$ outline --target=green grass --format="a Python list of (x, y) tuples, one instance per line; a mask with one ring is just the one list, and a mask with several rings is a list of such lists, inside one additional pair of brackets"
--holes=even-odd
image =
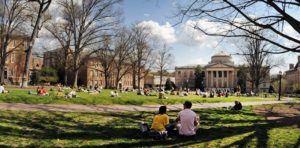
[[(267, 121), (262, 117), (258, 116), (252, 111), (252, 107), (247, 107), (240, 112), (233, 112), (223, 108), (213, 109), (209, 109), (195, 110), (201, 117), (201, 125), (195, 137), (191, 138), (184, 138), (173, 135), (169, 136), (166, 141), (157, 141), (139, 133), (137, 124), (142, 120), (150, 124), (154, 113), (150, 112), (107, 113), (73, 113), (51, 112), (35, 112), (13, 111), (0, 111), (0, 147), (79, 147), (83, 146), (88, 147), (181, 147), (282, 147), (289, 148), (298, 147), (300, 143), (300, 135), (299, 122), (297, 127), (290, 125), (283, 125), (275, 121)], [(170, 119), (175, 120), (177, 112), (169, 112)]]
[[(264, 101), (277, 100), (273, 97), (268, 98), (256, 97), (239, 97), (231, 96), (228, 98), (221, 97), (209, 98), (204, 98), (200, 96), (191, 95), (182, 97), (175, 95), (165, 95), (169, 98), (165, 99), (158, 99), (158, 96), (140, 96), (133, 92), (123, 93), (119, 94), (121, 97), (114, 98), (110, 96), (111, 90), (104, 90), (99, 94), (94, 95), (83, 92), (78, 93), (79, 98), (75, 98), (69, 99), (56, 97), (56, 91), (50, 91), (50, 96), (39, 96), (31, 94), (27, 94), (29, 90), (17, 89), (9, 89), (10, 93), (6, 94), (0, 94), (0, 102), (19, 103), (38, 104), (36, 103), (49, 104), (82, 104), (86, 105), (103, 104), (108, 104), (106, 105), (115, 104), (131, 104), (135, 105), (150, 104), (166, 104), (164, 105), (173, 104), (181, 104), (186, 100), (190, 100), (194, 103), (204, 103), (227, 102), (232, 102), (238, 100), (243, 102), (256, 101)], [(32, 89), (33, 93), (35, 91)]]

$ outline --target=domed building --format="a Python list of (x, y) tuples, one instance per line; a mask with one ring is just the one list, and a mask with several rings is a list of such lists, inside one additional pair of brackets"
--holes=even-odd
[[(230, 89), (236, 87), (237, 83), (237, 69), (232, 60), (232, 59), (231, 55), (222, 51), (220, 51), (212, 56), (210, 62), (206, 65), (200, 65), (203, 67), (205, 74), (205, 88), (209, 89), (216, 88), (226, 88)], [(175, 78), (176, 86), (181, 87), (187, 87), (183, 84), (187, 84), (189, 88), (193, 88), (194, 86), (195, 76), (194, 76), (196, 65), (192, 65), (194, 66), (189, 66), (175, 67)]]
[(236, 83), (237, 77), (236, 72), (237, 74), (237, 70), (232, 59), (231, 55), (228, 54), (222, 51), (216, 54), (211, 57), (211, 61), (206, 65), (204, 66), (205, 76), (206, 88), (232, 88), (236, 87)]

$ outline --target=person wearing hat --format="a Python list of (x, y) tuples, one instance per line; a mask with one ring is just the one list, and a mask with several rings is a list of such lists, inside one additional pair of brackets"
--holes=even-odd
[(194, 111), (191, 110), (192, 104), (192, 102), (190, 101), (185, 101), (183, 105), (184, 105), (184, 109), (178, 113), (178, 115), (176, 121), (178, 123), (178, 127), (179, 135), (188, 136), (192, 136), (196, 134), (197, 127), (199, 124), (199, 119)]

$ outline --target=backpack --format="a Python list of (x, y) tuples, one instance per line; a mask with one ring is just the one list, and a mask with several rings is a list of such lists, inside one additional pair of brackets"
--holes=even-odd
[(149, 131), (149, 127), (147, 123), (142, 122), (138, 124), (140, 125), (139, 126), (140, 132), (144, 133)]

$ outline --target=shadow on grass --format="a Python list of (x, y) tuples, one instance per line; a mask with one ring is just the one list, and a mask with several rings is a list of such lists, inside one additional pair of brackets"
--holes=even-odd
[[(257, 138), (256, 147), (267, 147), (268, 135), (268, 131), (274, 128), (295, 125), (300, 126), (299, 120), (294, 117), (285, 117), (280, 119), (269, 121), (265, 121), (265, 119), (257, 116), (249, 110), (238, 112), (233, 112), (223, 109), (210, 109), (206, 110), (197, 110), (197, 114), (201, 114), (201, 127), (197, 132), (196, 136), (187, 138), (178, 137), (173, 135), (169, 136), (168, 140), (164, 141), (155, 141), (139, 133), (137, 125), (140, 121), (144, 121), (151, 123), (153, 112), (119, 113), (73, 113), (51, 112), (17, 112), (7, 111), (3, 114), (0, 114), (0, 120), (2, 124), (0, 126), (0, 136), (14, 136), (20, 138), (24, 138), (44, 140), (58, 139), (63, 140), (105, 140), (109, 141), (119, 139), (125, 139), (120, 141), (110, 142), (107, 144), (100, 144), (89, 145), (89, 147), (131, 147), (154, 146), (170, 146), (179, 147), (202, 143), (204, 144), (211, 141), (248, 133), (250, 134), (225, 146), (226, 147), (230, 147), (234, 146), (245, 147), (252, 139)], [(169, 112), (170, 117), (173, 118), (176, 116), (177, 112)], [(299, 147), (299, 138), (294, 147)], [(231, 124), (227, 126), (223, 126), (226, 124)], [(287, 120), (293, 122), (286, 122)], [(218, 116), (223, 116), (223, 118)], [(17, 126), (21, 128), (16, 128)]]

